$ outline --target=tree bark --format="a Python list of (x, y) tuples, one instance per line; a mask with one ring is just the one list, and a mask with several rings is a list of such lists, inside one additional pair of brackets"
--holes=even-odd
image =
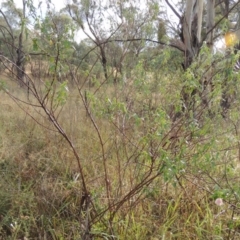
[(208, 34), (206, 40), (207, 40), (207, 44), (212, 51), (213, 45), (214, 28), (215, 9), (215, 0), (208, 0), (207, 3), (207, 30)]
[(183, 38), (185, 46), (185, 68), (189, 67), (191, 63), (194, 56), (194, 50), (192, 44), (192, 28), (193, 10), (194, 6), (196, 2), (196, 0), (187, 0), (186, 7), (186, 11), (183, 17)]
[(22, 31), (19, 36), (18, 46), (17, 53), (16, 65), (17, 67), (16, 72), (17, 70), (17, 78), (19, 82), (19, 84), (22, 88), (24, 84), (24, 71), (25, 73), (24, 64), (24, 57), (22, 39), (23, 41)]
[(185, 46), (185, 59), (184, 68), (187, 69), (191, 64), (194, 58), (198, 53), (201, 45), (202, 21), (203, 15), (203, 0), (187, 0), (186, 5), (186, 10), (183, 17), (182, 28), (183, 42)]
[(197, 35), (198, 43), (202, 42), (201, 41), (202, 26), (203, 10), (203, 0), (199, 0), (198, 3), (197, 14), (198, 18), (197, 31)]
[(22, 0), (23, 9), (23, 13), (21, 21), (21, 31), (18, 38), (18, 47), (16, 53), (17, 51), (16, 67), (17, 65), (17, 78), (19, 82), (19, 84), (22, 88), (24, 85), (24, 78), (25, 70), (24, 61), (25, 55), (23, 49), (23, 35), (25, 27), (26, 11), (26, 1), (24, 0)]

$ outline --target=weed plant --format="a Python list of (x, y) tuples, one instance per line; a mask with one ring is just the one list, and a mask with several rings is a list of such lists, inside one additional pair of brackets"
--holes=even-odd
[[(1, 239), (143, 239), (240, 239), (239, 196), (239, 174), (240, 148), (239, 141), (239, 107), (238, 89), (234, 87), (235, 95), (230, 108), (223, 114), (221, 107), (222, 92), (230, 94), (238, 79), (238, 74), (234, 77), (218, 73), (222, 63), (218, 57), (214, 59), (203, 49), (203, 53), (186, 73), (179, 70), (167, 73), (163, 70), (157, 72), (144, 68), (144, 64), (140, 61), (126, 82), (122, 76), (118, 82), (95, 79), (95, 85), (73, 85), (67, 93), (64, 83), (54, 86), (50, 80), (38, 90), (40, 101), (36, 98), (33, 81), (30, 85), (31, 94), (27, 96), (26, 91), (9, 82), (3, 89), (0, 96), (0, 172), (0, 225)], [(210, 71), (214, 88), (208, 92), (202, 85), (205, 73)], [(203, 71), (213, 62), (217, 65), (216, 70)], [(190, 103), (181, 98), (184, 89), (184, 96), (192, 96)], [(222, 84), (227, 78), (230, 82), (227, 87)], [(199, 94), (191, 95), (196, 88)], [(181, 110), (189, 104), (187, 109)]]

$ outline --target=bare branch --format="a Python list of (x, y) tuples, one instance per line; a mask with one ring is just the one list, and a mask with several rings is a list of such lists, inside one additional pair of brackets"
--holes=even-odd
[(175, 9), (169, 2), (168, 0), (165, 0), (167, 4), (178, 18), (181, 19), (181, 17), (177, 11)]

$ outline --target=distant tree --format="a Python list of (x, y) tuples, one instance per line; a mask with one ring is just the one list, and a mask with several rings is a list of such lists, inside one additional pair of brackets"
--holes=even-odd
[(66, 71), (64, 68), (68, 68), (64, 61), (69, 60), (74, 50), (72, 46), (74, 40), (74, 36), (76, 27), (70, 17), (64, 13), (52, 11), (48, 11), (44, 17), (41, 21), (36, 22), (35, 27), (35, 31), (39, 33), (33, 40), (34, 47), (34, 51), (44, 56), (46, 60), (50, 62), (49, 70), (55, 78), (61, 79), (62, 74)]
[[(118, 64), (117, 69), (121, 69), (123, 65), (123, 60), (125, 57), (127, 52), (131, 52), (137, 56), (143, 48), (145, 44), (144, 38), (154, 33), (152, 27), (158, 13), (158, 4), (154, 1), (148, 4), (149, 8), (141, 9), (135, 0), (123, 1), (111, 1), (111, 3), (99, 1), (93, 1), (89, 0), (87, 1), (73, 1), (68, 4), (65, 9), (82, 30), (89, 39), (91, 39), (98, 50), (98, 54), (104, 71), (105, 79), (108, 79), (108, 71), (107, 66), (110, 65), (112, 66)], [(113, 46), (115, 46), (119, 55), (114, 57), (106, 54), (111, 54)], [(107, 62), (112, 60), (116, 63), (109, 63)], [(147, 1), (142, 3), (147, 6)], [(119, 42), (114, 44), (113, 41)], [(134, 59), (130, 62), (133, 63)]]
[(28, 17), (33, 10), (33, 5), (31, 8), (27, 0), (22, 0), (22, 9), (18, 9), (13, 1), (8, 0), (2, 3), (2, 7), (0, 13), (2, 16), (1, 22), (5, 22), (0, 27), (2, 35), (2, 41), (5, 49), (7, 49), (8, 54), (7, 54), (10, 58), (16, 65), (16, 75), (19, 82), (20, 86), (24, 85), (25, 58), (24, 41), (26, 40), (28, 32), (27, 23), (28, 25)]
[(198, 54), (204, 42), (206, 42), (211, 52), (213, 49), (213, 44), (219, 37), (224, 35), (233, 25), (236, 20), (239, 5), (239, 1), (219, 1), (211, 0), (207, 1), (199, 0), (193, 0), (179, 1), (174, 5), (172, 5), (169, 0), (165, 0), (168, 7), (172, 10), (179, 22), (179, 24), (175, 27), (167, 20), (165, 21), (165, 25), (167, 29), (171, 29), (171, 32), (178, 38), (169, 40), (173, 45), (184, 53), (184, 61), (183, 66), (185, 70), (190, 66), (194, 59)]

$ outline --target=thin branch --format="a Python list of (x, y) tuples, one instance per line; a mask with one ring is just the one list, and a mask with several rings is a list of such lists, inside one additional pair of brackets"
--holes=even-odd
[[(0, 8), (0, 13), (1, 13), (5, 21), (8, 26), (10, 31), (11, 31), (12, 34), (13, 32), (11, 26), (8, 21), (7, 18), (1, 9)], [(13, 34), (10, 35), (13, 36)]]
[(168, 0), (165, 0), (167, 4), (174, 13), (180, 20), (181, 18), (181, 17), (177, 11), (175, 9), (169, 2)]
[(163, 45), (166, 46), (172, 47), (177, 49), (182, 52), (184, 52), (184, 49), (177, 45), (172, 43), (168, 43), (160, 41), (154, 40), (147, 38), (132, 38), (130, 39), (110, 39), (106, 41), (101, 43), (102, 44), (106, 44), (110, 42), (126, 42), (141, 41), (150, 42)]

